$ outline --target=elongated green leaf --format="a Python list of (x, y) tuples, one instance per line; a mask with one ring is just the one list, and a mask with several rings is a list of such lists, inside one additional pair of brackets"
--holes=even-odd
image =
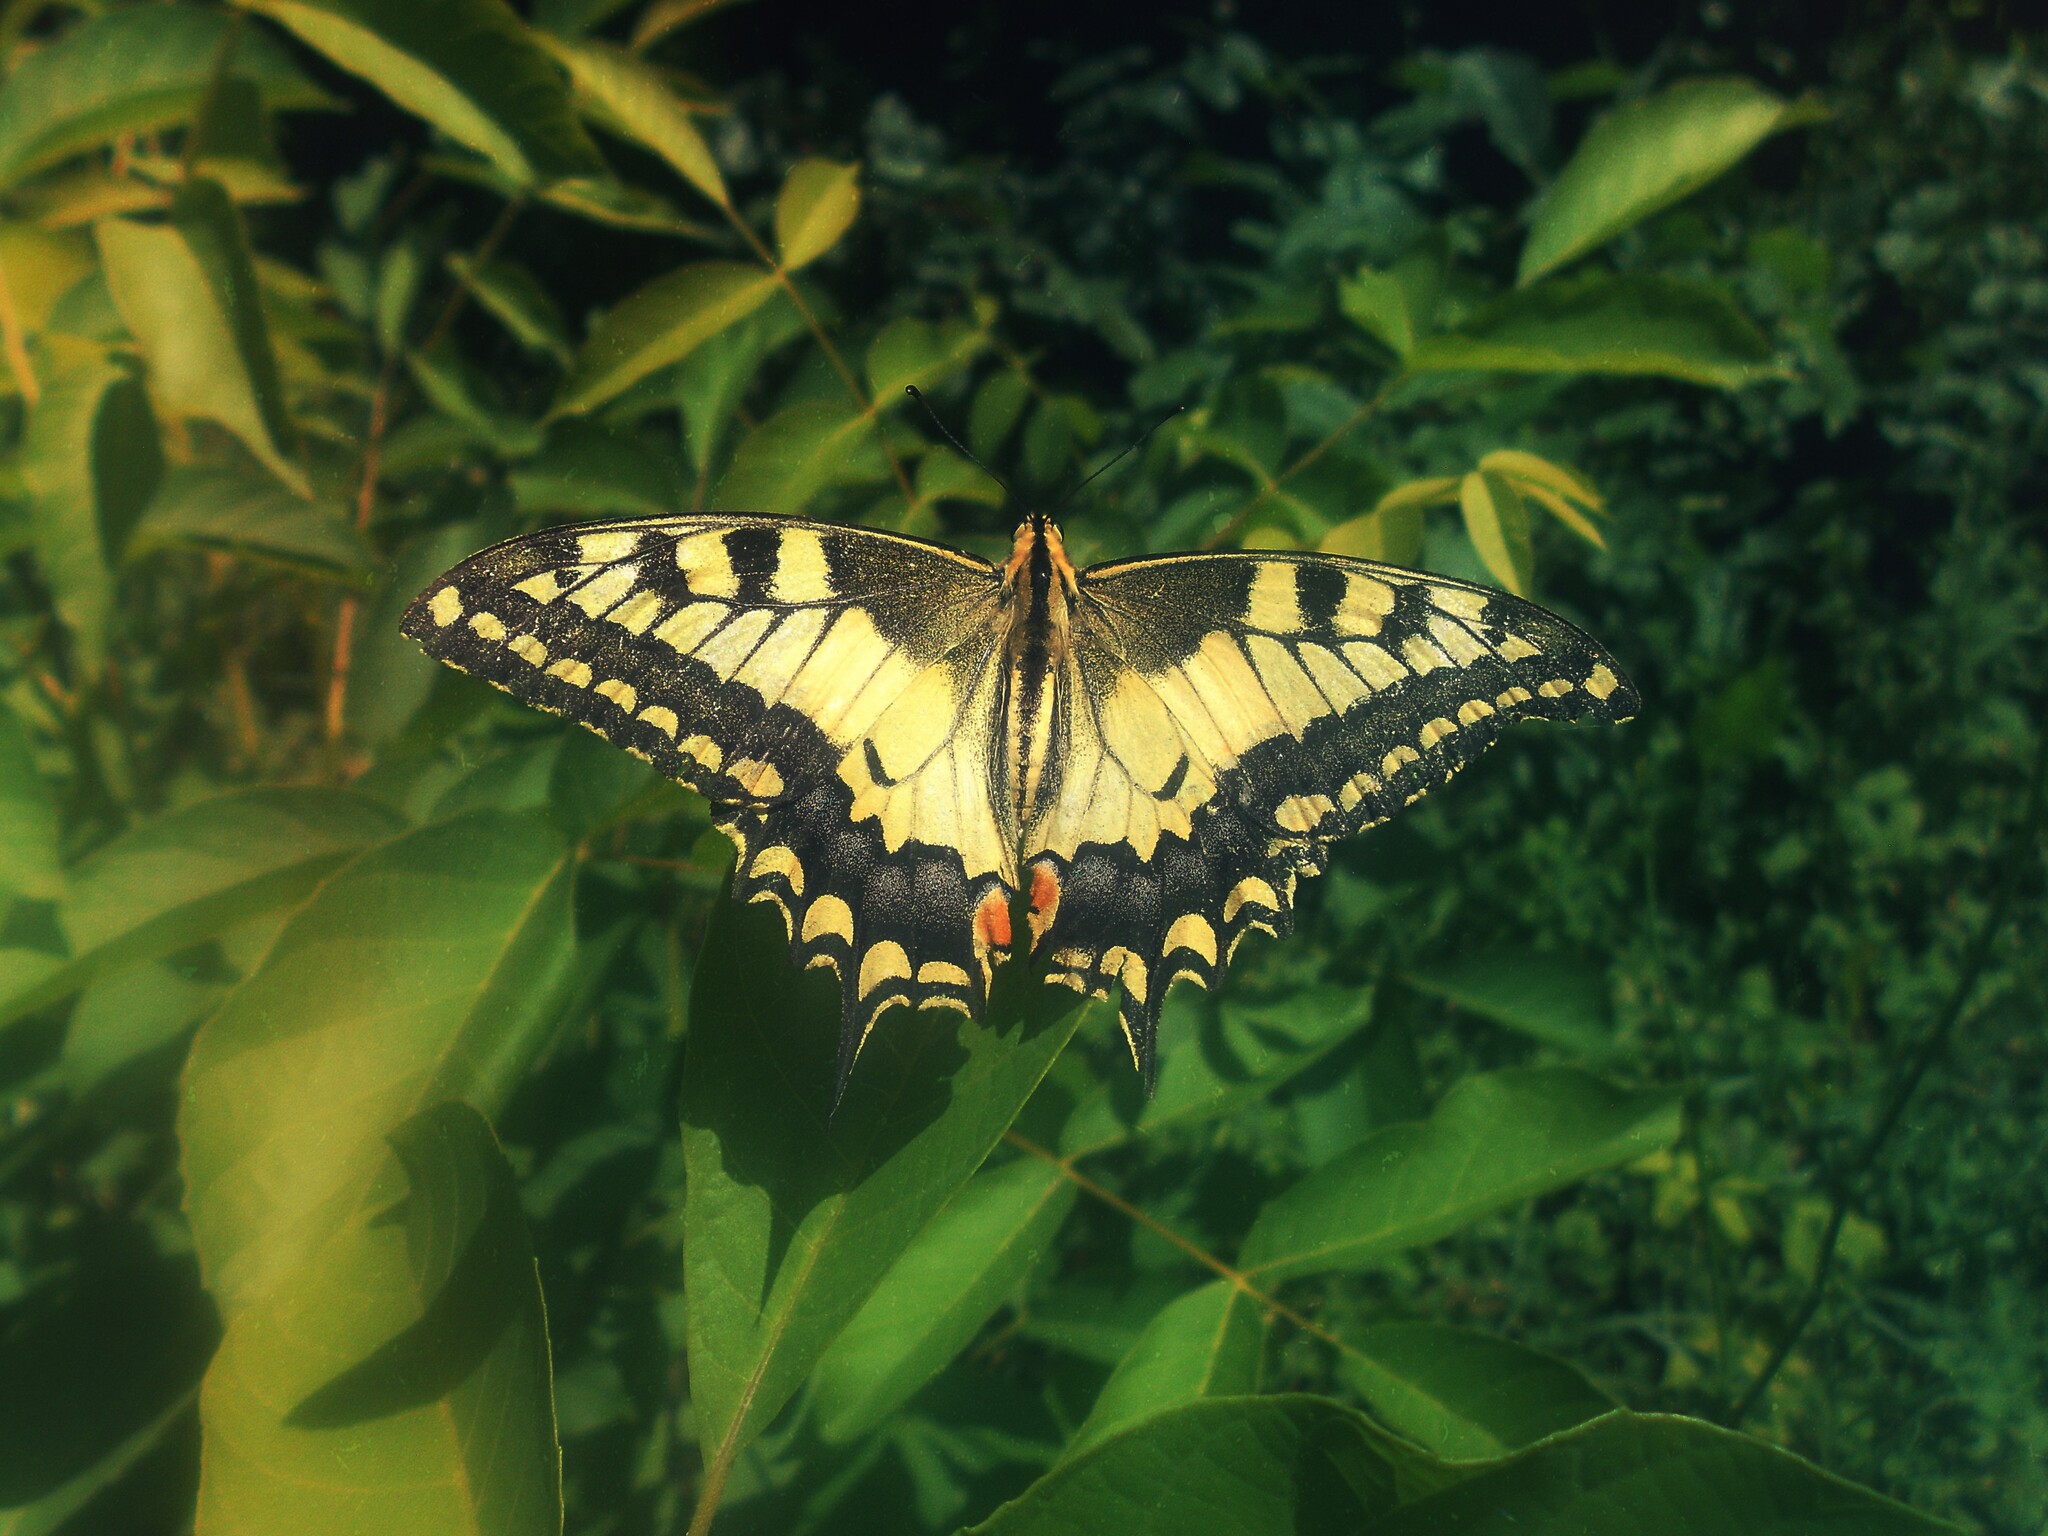
[(886, 1418), (965, 1347), (988, 1318), (1042, 1256), (1075, 1201), (1075, 1186), (1058, 1168), (1038, 1158), (1027, 1157), (975, 1175), (912, 1241), (819, 1361), (813, 1379), (820, 1432), (829, 1442), (849, 1442)]
[(1068, 1444), (1064, 1455), (1071, 1457), (1146, 1418), (1200, 1399), (1248, 1395), (1258, 1389), (1266, 1329), (1264, 1306), (1228, 1281), (1218, 1280), (1189, 1292), (1160, 1311), (1104, 1386), (1088, 1416)]
[(1399, 357), (1404, 357), (1412, 349), (1415, 339), (1415, 325), (1409, 311), (1406, 288), (1394, 275), (1365, 267), (1350, 277), (1338, 281), (1339, 306), (1348, 317)]
[(987, 343), (987, 333), (969, 320), (956, 318), (934, 323), (907, 316), (892, 320), (870, 344), (866, 361), (870, 397), (879, 409), (895, 405), (909, 384), (928, 389), (964, 369)]
[(219, 184), (197, 177), (180, 188), (166, 225), (145, 225), (119, 220), (102, 223), (96, 230), (110, 291), (148, 366), (150, 392), (161, 411), (211, 419), (235, 434), (256, 458), (301, 496), (309, 494), (303, 473), (286, 455), (291, 433), (246, 236), (238, 211)]
[(540, 39), (569, 70), (577, 105), (603, 127), (651, 149), (708, 199), (724, 208), (729, 198), (721, 172), (685, 106), (659, 72), (636, 54), (591, 39), (572, 41), (541, 34)]
[(501, 258), (479, 265), (464, 255), (452, 254), (446, 258), (448, 267), (459, 279), (466, 282), (476, 303), (500, 322), (527, 349), (551, 356), (566, 366), (574, 356), (555, 303), (529, 269)]
[(1676, 1139), (1679, 1122), (1679, 1094), (1663, 1090), (1623, 1090), (1571, 1068), (1509, 1070), (1463, 1079), (1427, 1121), (1395, 1125), (1375, 1133), (1289, 1189), (1264, 1208), (1245, 1241), (1238, 1265), (1265, 1284), (1284, 1278), (1360, 1266), (1387, 1254), (1441, 1237), (1493, 1210), (1567, 1185), (1593, 1172), (1628, 1162)]
[(523, 186), (602, 172), (603, 162), (575, 119), (567, 85), (554, 62), (502, 0), (244, 0), (252, 8), (283, 25), (343, 69), (361, 77), (453, 139), (487, 157), (501, 173)]
[[(952, 1012), (891, 1010), (875, 1027), (835, 1112), (832, 1103), (839, 1011), (838, 991), (826, 978), (789, 970), (784, 929), (772, 914), (725, 906), (714, 919), (695, 978), (683, 1100), (686, 1169), (685, 1257), (692, 1398), (707, 1463), (722, 1469), (778, 1410), (916, 1235), (981, 1163), (1088, 1010), (1072, 1008), (1056, 1018), (1038, 1010), (1016, 1023), (1018, 999), (1003, 991), (991, 1003), (992, 1024), (977, 1025)], [(1048, 989), (1025, 986), (1022, 1002), (1042, 1011), (1063, 1005)]]
[(1612, 277), (1590, 274), (1543, 284), (1506, 296), (1471, 319), (1458, 331), (1421, 339), (1405, 361), (1408, 372), (1494, 371), (1547, 374), (1657, 375), (1730, 389), (1779, 374), (1769, 343), (1720, 288), (1700, 281), (1647, 274)]
[(366, 575), (377, 563), (376, 553), (335, 507), (297, 497), (266, 476), (234, 469), (178, 467), (166, 474), (130, 538), (131, 555), (170, 545), (218, 551), (295, 569), (356, 579)]
[(1593, 124), (1571, 159), (1544, 195), (1518, 264), (1517, 283), (1525, 285), (1588, 252), (1653, 213), (1692, 194), (1734, 166), (1770, 135), (1814, 116), (1800, 104), (1790, 104), (1744, 77), (1685, 80), (1649, 97), (1620, 105)]
[(1493, 1335), (1436, 1323), (1383, 1323), (1346, 1334), (1339, 1375), (1366, 1401), (1379, 1421), (1447, 1460), (1483, 1460), (1509, 1453), (1614, 1410), (1615, 1403), (1566, 1362)]
[[(473, 1129), (447, 1128), (444, 1149), (400, 1128), (421, 1110), (456, 1099), (496, 1107), (551, 1032), (575, 975), (570, 850), (542, 818), (478, 813), (387, 841), (336, 874), (286, 926), (261, 964), (198, 1033), (186, 1068), (179, 1125), (187, 1210), (205, 1277), (227, 1328), (201, 1397), (205, 1444), (199, 1523), (212, 1531), (553, 1532), (559, 1519), (534, 1275), (505, 1173)], [(405, 1196), (407, 1165), (414, 1171), (405, 1233), (384, 1215)]]
[[(0, 278), (23, 336), (40, 335), (57, 300), (94, 270), (96, 263), (90, 239), (74, 229), (57, 232), (19, 223), (0, 224)], [(12, 391), (18, 387), (10, 369), (0, 376), (0, 387)]]
[(831, 250), (851, 225), (859, 209), (858, 165), (814, 158), (799, 161), (787, 174), (776, 205), (775, 220), (776, 238), (785, 271), (796, 271)]
[(0, 702), (0, 898), (15, 894), (43, 900), (56, 897), (63, 891), (64, 877), (59, 858), (57, 810), (51, 788), (37, 768), (27, 730), (12, 710)]
[[(485, 1118), (465, 1103), (448, 1101), (407, 1119), (388, 1136), (409, 1188), (402, 1205), (405, 1270), (397, 1275), (389, 1235), (365, 1232), (332, 1247), (290, 1312), (295, 1322), (319, 1306), (350, 1313), (347, 1334), (361, 1338), (372, 1318), (383, 1340), (298, 1398), (278, 1424), (271, 1404), (215, 1373), (203, 1402), (211, 1434), (236, 1443), (233, 1456), (216, 1456), (203, 1509), (226, 1528), (315, 1531), (433, 1529), (546, 1536), (561, 1529), (560, 1454), (555, 1435), (545, 1312), (515, 1178)], [(223, 1351), (223, 1365), (259, 1371), (277, 1363), (248, 1355), (283, 1318), (260, 1307), (237, 1318)], [(348, 1494), (295, 1516), (296, 1484), (330, 1467), (350, 1471)], [(424, 1496), (411, 1482), (431, 1468), (442, 1487)], [(298, 1350), (302, 1364), (326, 1352)]]
[(1611, 1013), (1606, 974), (1600, 966), (1574, 956), (1505, 948), (1405, 971), (1401, 979), (1412, 987), (1546, 1043), (1598, 1057), (1612, 1052)]
[(730, 467), (714, 492), (714, 507), (792, 513), (803, 510), (815, 496), (830, 485), (883, 479), (888, 467), (877, 446), (873, 420), (848, 402), (826, 400), (806, 402), (784, 408), (741, 442)]
[(680, 363), (673, 374), (673, 397), (683, 416), (685, 450), (699, 476), (708, 475), (735, 420), (741, 399), (768, 355), (804, 333), (803, 318), (786, 294), (778, 293), (751, 315), (707, 340)]
[(96, 675), (105, 658), (113, 609), (112, 565), (161, 474), (162, 457), (153, 417), (139, 384), (96, 344), (53, 335), (39, 349), (44, 392), (25, 423), (19, 461), (38, 558), (58, 615), (69, 632), (85, 674)]
[(977, 1536), (1064, 1536), (1079, 1532), (1114, 1532), (1121, 1536), (1185, 1536), (1192, 1532), (1275, 1533), (1364, 1531), (1369, 1518), (1391, 1508), (1403, 1451), (1356, 1412), (1325, 1398), (1292, 1395), (1203, 1399), (1142, 1419), (1071, 1457), (971, 1530)]
[[(48, 166), (126, 134), (151, 132), (189, 121), (206, 90), (229, 15), (223, 10), (169, 5), (114, 8), (85, 19), (57, 39), (24, 56), (0, 88), (0, 186), (11, 185)], [(297, 69), (273, 38), (247, 29), (236, 41), (230, 78), (251, 82), (268, 111), (327, 108), (339, 104)]]
[(1370, 1526), (1373, 1536), (1414, 1536), (1455, 1531), (1461, 1536), (1527, 1536), (1533, 1531), (1581, 1536), (1755, 1536), (1952, 1536), (1956, 1529), (1845, 1481), (1764, 1442), (1691, 1419), (1615, 1412), (1543, 1442), (1411, 1503)]
[(659, 453), (638, 433), (611, 430), (596, 420), (571, 417), (551, 423), (542, 449), (507, 476), (521, 511), (620, 516), (672, 514), (685, 503), (676, 465)]
[(611, 310), (588, 339), (555, 408), (558, 415), (586, 411), (609, 401), (652, 372), (684, 358), (706, 340), (742, 320), (777, 291), (776, 277), (752, 265), (724, 262), (706, 262), (683, 267), (644, 286)]
[(1371, 1022), (1374, 990), (1368, 987), (1308, 987), (1277, 1002), (1212, 1001), (1207, 994), (1181, 988), (1169, 995), (1161, 1038), (1158, 1084), (1148, 1101), (1129, 1078), (1112, 1079), (1076, 1108), (1061, 1129), (1060, 1150), (1071, 1156), (1102, 1150), (1135, 1134), (1144, 1135), (1224, 1117), (1304, 1070)]
[(76, 991), (95, 971), (171, 953), (230, 929), (254, 915), (297, 902), (351, 853), (395, 834), (403, 826), (394, 813), (357, 795), (328, 789), (271, 787), (234, 793), (179, 809), (117, 838), (77, 865), (58, 916), (76, 957), (60, 971), (0, 1003), (1, 1021)]
[(1526, 508), (1514, 488), (1502, 477), (1477, 470), (1464, 476), (1460, 482), (1459, 501), (1466, 532), (1488, 573), (1511, 593), (1527, 595), (1533, 583), (1533, 550)]

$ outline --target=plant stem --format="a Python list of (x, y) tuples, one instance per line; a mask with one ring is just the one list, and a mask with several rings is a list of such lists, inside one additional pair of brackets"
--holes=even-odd
[(1838, 1180), (1830, 1215), (1822, 1235), (1811, 1280), (1772, 1354), (1723, 1419), (1733, 1429), (1757, 1406), (1823, 1301), (1851, 1196), (1875, 1162), (1924, 1076), (1941, 1054), (1970, 999), (2011, 912), (2041, 825), (2044, 779), (2048, 779), (2048, 729), (2041, 730), (2025, 803), (1990, 912), (1971, 942), (1948, 1002), (1913, 1054), (1896, 1073), (1877, 1120)]

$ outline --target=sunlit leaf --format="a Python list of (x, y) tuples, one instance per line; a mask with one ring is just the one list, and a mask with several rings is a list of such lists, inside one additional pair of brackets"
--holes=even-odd
[(1533, 583), (1533, 550), (1527, 513), (1519, 496), (1503, 477), (1475, 470), (1460, 480), (1459, 502), (1467, 534), (1489, 574), (1506, 589), (1518, 595), (1527, 595)]
[(1415, 342), (1415, 326), (1409, 311), (1406, 290), (1394, 275), (1365, 267), (1338, 283), (1339, 303), (1343, 313), (1399, 357), (1405, 357)]
[(1745, 77), (1684, 80), (1648, 97), (1620, 105), (1596, 121), (1543, 197), (1518, 264), (1517, 283), (1525, 285), (1586, 253), (1646, 217), (1692, 194), (1738, 163), (1769, 135), (1814, 118), (1804, 103), (1788, 103)]
[[(229, 16), (225, 10), (165, 5), (112, 8), (90, 17), (21, 58), (0, 88), (0, 185), (12, 185), (37, 171), (126, 134), (145, 133), (188, 122), (205, 94)], [(269, 111), (334, 107), (340, 104), (305, 76), (273, 38), (246, 27), (236, 41), (231, 77), (252, 82)]]
[(242, 0), (251, 8), (279, 23), (343, 69), (361, 77), (453, 139), (487, 157), (504, 174), (523, 186), (602, 172), (602, 161), (575, 118), (567, 85), (553, 60), (502, 0)]
[[(833, 1102), (840, 997), (827, 977), (789, 970), (784, 929), (772, 913), (726, 906), (715, 917), (693, 985), (683, 1098), (684, 1146), (687, 1171), (684, 1242), (692, 1400), (706, 1462), (723, 1469), (775, 1414), (913, 1239), (981, 1163), (1088, 1010), (1027, 985), (1021, 999), (999, 990), (987, 1025), (941, 1010), (891, 1010), (875, 1026), (835, 1110)], [(1003, 1011), (1022, 1002), (1034, 1010), (1021, 1022)]]
[(602, 127), (651, 149), (709, 200), (723, 208), (729, 203), (721, 171), (689, 112), (660, 73), (639, 56), (598, 41), (572, 41), (540, 35), (541, 40), (569, 70), (578, 106)]
[(788, 172), (776, 204), (775, 219), (776, 239), (785, 271), (796, 271), (830, 250), (851, 226), (859, 207), (858, 166), (814, 158), (800, 161)]
[(938, 446), (927, 451), (919, 464), (916, 483), (918, 502), (925, 506), (942, 499), (966, 501), (993, 507), (1004, 505), (1005, 490), (984, 470), (948, 447)]
[(652, 372), (684, 358), (706, 340), (742, 320), (778, 290), (775, 277), (755, 266), (726, 262), (705, 262), (681, 268), (649, 283), (615, 306), (597, 326), (583, 348), (555, 408), (559, 414), (587, 411), (610, 400)]
[(1341, 1379), (1361, 1396), (1380, 1422), (1441, 1457), (1452, 1460), (1480, 1460), (1504, 1455), (1613, 1410), (1615, 1403), (1566, 1362), (1492, 1334), (1430, 1322), (1381, 1323), (1348, 1332), (1337, 1365)]
[(217, 979), (196, 980), (186, 973), (193, 968), (157, 959), (105, 970), (93, 975), (78, 997), (67, 1022), (57, 1078), (75, 1095), (87, 1093), (135, 1060), (170, 1045), (214, 1008), (225, 994), (226, 986)]
[(832, 1442), (847, 1442), (881, 1422), (953, 1358), (1040, 1259), (1075, 1201), (1075, 1185), (1057, 1168), (1039, 1158), (1027, 1157), (975, 1175), (917, 1235), (820, 1359), (813, 1378), (820, 1433)]
[[(12, 324), (25, 339), (42, 331), (56, 301), (95, 268), (95, 259), (90, 240), (78, 233), (55, 233), (18, 223), (0, 224), (0, 282), (5, 282), (5, 299), (12, 312)], [(19, 387), (12, 360), (8, 368), (0, 373), (0, 388)]]
[(1408, 372), (1491, 371), (1548, 374), (1658, 375), (1730, 389), (1780, 374), (1768, 341), (1717, 286), (1696, 280), (1644, 273), (1615, 277), (1589, 274), (1542, 284), (1504, 297), (1468, 320), (1458, 331), (1420, 340), (1407, 360)]
[(1226, 1280), (1217, 1280), (1190, 1292), (1160, 1310), (1099, 1393), (1088, 1417), (1070, 1440), (1064, 1455), (1071, 1457), (1146, 1418), (1203, 1398), (1241, 1396), (1258, 1390), (1266, 1330), (1265, 1305)]
[(1446, 1096), (1428, 1121), (1393, 1125), (1370, 1136), (1297, 1183), (1266, 1206), (1242, 1245), (1237, 1266), (1266, 1283), (1293, 1276), (1361, 1267), (1389, 1254), (1445, 1236), (1492, 1210), (1566, 1186), (1599, 1170), (1622, 1165), (1676, 1139), (1680, 1096), (1669, 1090), (1623, 1090), (1575, 1069), (1543, 1068), (1510, 1070), (1465, 1078)]
[(891, 321), (869, 346), (866, 362), (870, 397), (879, 409), (895, 405), (911, 384), (927, 390), (962, 370), (987, 343), (987, 333), (963, 318), (930, 323), (907, 315)]
[(42, 900), (59, 896), (65, 886), (59, 855), (57, 810), (51, 787), (37, 768), (28, 732), (15, 712), (0, 702), (0, 900), (14, 894)]
[(291, 568), (358, 579), (376, 567), (377, 554), (344, 518), (339, 509), (295, 496), (270, 478), (243, 470), (182, 467), (167, 472), (129, 540), (132, 555), (170, 545), (231, 553)]
[(303, 471), (286, 456), (291, 434), (253, 265), (240, 215), (221, 187), (196, 178), (183, 186), (172, 204), (170, 223), (155, 226), (114, 219), (98, 226), (97, 235), (112, 296), (146, 360), (151, 397), (166, 414), (210, 418), (234, 434), (265, 467), (302, 496), (308, 493)]
[(1480, 458), (1479, 469), (1499, 474), (1524, 496), (1537, 501), (1577, 535), (1597, 547), (1605, 548), (1604, 536), (1585, 514), (1605, 512), (1604, 502), (1595, 487), (1576, 472), (1529, 452), (1504, 449), (1490, 452)]
[(876, 440), (873, 419), (848, 402), (809, 401), (783, 409), (742, 440), (727, 471), (715, 490), (712, 504), (719, 508), (795, 513), (803, 510), (818, 493), (831, 485), (884, 478), (888, 468)]

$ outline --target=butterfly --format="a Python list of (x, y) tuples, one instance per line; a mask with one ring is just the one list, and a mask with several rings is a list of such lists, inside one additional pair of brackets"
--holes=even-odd
[(1299, 879), (1322, 871), (1332, 842), (1388, 819), (1479, 755), (1515, 719), (1629, 719), (1639, 698), (1611, 655), (1555, 613), (1490, 588), (1385, 564), (1309, 552), (1193, 553), (1118, 560), (1076, 570), (1050, 516), (1026, 515), (1002, 564), (913, 537), (772, 514), (719, 513), (573, 525), (518, 537), (479, 552), (427, 586), (401, 624), (433, 657), (591, 729), (710, 799), (714, 823), (737, 847), (734, 896), (779, 908), (796, 964), (833, 970), (842, 993), (841, 1087), (877, 1018), (892, 1005), (948, 1005), (980, 1018), (997, 965), (1029, 954), (1050, 983), (1119, 1001), (1122, 1031), (1149, 1089), (1162, 1001), (1177, 978), (1214, 986), (1248, 932), (1288, 933)]

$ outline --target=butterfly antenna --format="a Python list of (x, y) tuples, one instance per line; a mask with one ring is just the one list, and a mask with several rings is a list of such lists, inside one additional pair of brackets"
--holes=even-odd
[(1127, 457), (1142, 448), (1157, 431), (1186, 409), (1185, 404), (1176, 407), (1108, 461), (1089, 474), (1069, 490), (1050, 511), (1056, 512), (1063, 508), (1084, 489)]
[(923, 408), (935, 427), (958, 452), (1002, 489), (1007, 500), (1013, 496), (1008, 484), (961, 443), (915, 385), (906, 385), (906, 393)]

